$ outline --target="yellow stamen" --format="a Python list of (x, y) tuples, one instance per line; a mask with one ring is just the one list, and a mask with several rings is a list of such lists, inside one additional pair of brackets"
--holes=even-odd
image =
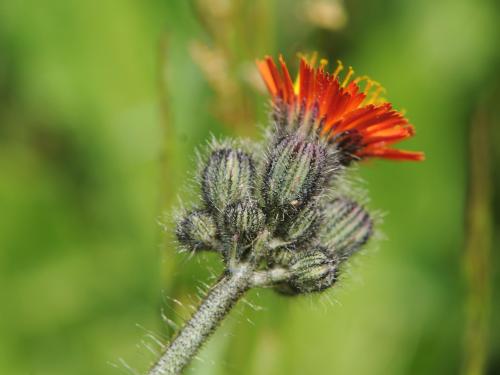
[(318, 52), (316, 51), (314, 51), (311, 56), (308, 62), (311, 66), (311, 67), (315, 68), (318, 56)]
[(365, 93), (367, 94), (371, 89), (375, 83), (373, 80), (370, 80), (368, 79), (365, 86), (364, 90), (364, 94)]
[(368, 77), (370, 76), (363, 75), (365, 76), (360, 76), (355, 78), (353, 81), (359, 88), (361, 82), (366, 81), (366, 83), (363, 89), (362, 90), (363, 93), (368, 94), (369, 91), (372, 87), (375, 82)]
[(384, 91), (385, 91), (383, 87), (381, 85), (377, 85), (377, 88), (366, 102), (366, 104), (376, 104), (378, 98), (380, 94)]
[(365, 75), (355, 78), (353, 82), (359, 86), (363, 81), (367, 82), (361, 90), (366, 96), (364, 104), (375, 104), (380, 103), (385, 101), (385, 99), (379, 95), (386, 92), (382, 85), (378, 82)]
[(328, 62), (328, 60), (324, 58), (323, 57), (320, 61), (319, 66), (320, 66), (320, 70), (325, 70), (324, 68), (327, 66)]
[(298, 95), (300, 91), (300, 73), (298, 73), (294, 82), (293, 83), (293, 90), (296, 95)]
[(371, 80), (370, 79), (367, 75), (362, 75), (364, 76), (359, 76), (354, 79), (353, 81), (357, 84), (366, 80), (367, 81)]
[(337, 78), (338, 74), (342, 71), (344, 67), (341, 61), (339, 60), (337, 60), (337, 67), (333, 74), (334, 77)]
[(341, 85), (341, 87), (346, 87), (354, 73), (354, 71), (352, 67), (350, 66), (346, 75)]
[(318, 58), (318, 53), (316, 50), (309, 55), (304, 53), (297, 53), (298, 56), (300, 60), (301, 59), (306, 60), (304, 61), (314, 69)]

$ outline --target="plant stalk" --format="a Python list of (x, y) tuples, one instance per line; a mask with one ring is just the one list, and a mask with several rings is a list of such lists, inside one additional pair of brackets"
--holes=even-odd
[(147, 375), (171, 375), (180, 374), (183, 369), (189, 364), (202, 345), (209, 337), (241, 297), (251, 286), (251, 280), (253, 269), (249, 264), (239, 264), (238, 267), (224, 274), (208, 293), (196, 311), (169, 345), (161, 357), (149, 371)]

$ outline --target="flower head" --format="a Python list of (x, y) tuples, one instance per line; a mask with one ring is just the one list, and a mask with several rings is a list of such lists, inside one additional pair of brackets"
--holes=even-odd
[(414, 129), (402, 113), (392, 108), (392, 104), (380, 98), (383, 88), (376, 82), (366, 77), (358, 77), (352, 80), (354, 72), (350, 67), (342, 80), (339, 75), (344, 68), (340, 62), (333, 73), (325, 72), (326, 60), (321, 60), (318, 68), (315, 67), (314, 58), (309, 62), (301, 56), (299, 72), (295, 82), (293, 82), (284, 60), (280, 55), (279, 62), (281, 73), (272, 58), (268, 56), (263, 60), (258, 60), (257, 65), (261, 75), (273, 99), (274, 108), (273, 115), (280, 129), (294, 133), (299, 133), (306, 137), (311, 136), (336, 146), (341, 153), (341, 159), (344, 164), (348, 164), (353, 160), (374, 157), (398, 160), (423, 160), (423, 153), (395, 149), (390, 146), (414, 135)]

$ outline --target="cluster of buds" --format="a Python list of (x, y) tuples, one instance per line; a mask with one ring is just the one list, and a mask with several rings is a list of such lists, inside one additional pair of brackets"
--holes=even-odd
[(421, 160), (423, 154), (393, 149), (389, 145), (413, 135), (413, 128), (402, 115), (379, 97), (380, 88), (369, 80), (361, 90), (360, 79), (350, 82), (351, 70), (341, 82), (338, 76), (341, 66), (332, 75), (324, 71), (325, 62), (318, 68), (302, 59), (298, 80), (293, 84), (284, 62), (281, 58), (281, 74), (271, 58), (258, 62), (259, 69), (273, 99), (272, 121), (274, 126), (265, 142), (267, 151), (256, 151), (228, 142), (214, 146), (206, 159), (199, 175), (202, 197), (201, 207), (189, 212), (177, 224), (177, 238), (184, 247), (195, 252), (203, 250), (214, 251), (220, 254), (226, 265), (226, 272), (230, 273), (242, 265), (248, 265), (253, 270), (251, 286), (273, 287), (278, 292), (291, 295), (323, 291), (335, 283), (343, 264), (367, 242), (373, 232), (373, 220), (365, 208), (351, 198), (339, 195), (337, 188), (345, 171), (354, 161), (369, 157), (409, 160)]
[(282, 293), (297, 294), (324, 290), (336, 282), (339, 265), (364, 244), (372, 232), (372, 221), (368, 213), (354, 201), (344, 198), (333, 198), (327, 193), (334, 179), (335, 171), (341, 171), (336, 160), (321, 142), (303, 139), (295, 135), (279, 136), (275, 135), (271, 141), (270, 151), (263, 160), (241, 149), (228, 144), (216, 146), (210, 154), (200, 175), (203, 206), (188, 213), (178, 223), (177, 236), (182, 245), (192, 251), (208, 250), (218, 252), (223, 258), (229, 272), (243, 263), (251, 264), (255, 270), (254, 283), (259, 286), (272, 286)]

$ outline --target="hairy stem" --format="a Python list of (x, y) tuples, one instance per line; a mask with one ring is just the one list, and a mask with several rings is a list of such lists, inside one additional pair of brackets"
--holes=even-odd
[(273, 269), (265, 271), (256, 271), (252, 274), (251, 283), (252, 287), (269, 287), (273, 286), (277, 283), (289, 280), (290, 278), (290, 272), (284, 268), (278, 267)]
[(169, 345), (164, 353), (161, 357), (151, 369), (147, 375), (171, 375), (178, 374), (187, 366), (198, 351), (201, 346), (209, 337), (244, 293), (250, 288), (250, 280), (253, 270), (248, 264), (241, 264), (223, 276), (212, 288), (206, 296), (197, 310)]

